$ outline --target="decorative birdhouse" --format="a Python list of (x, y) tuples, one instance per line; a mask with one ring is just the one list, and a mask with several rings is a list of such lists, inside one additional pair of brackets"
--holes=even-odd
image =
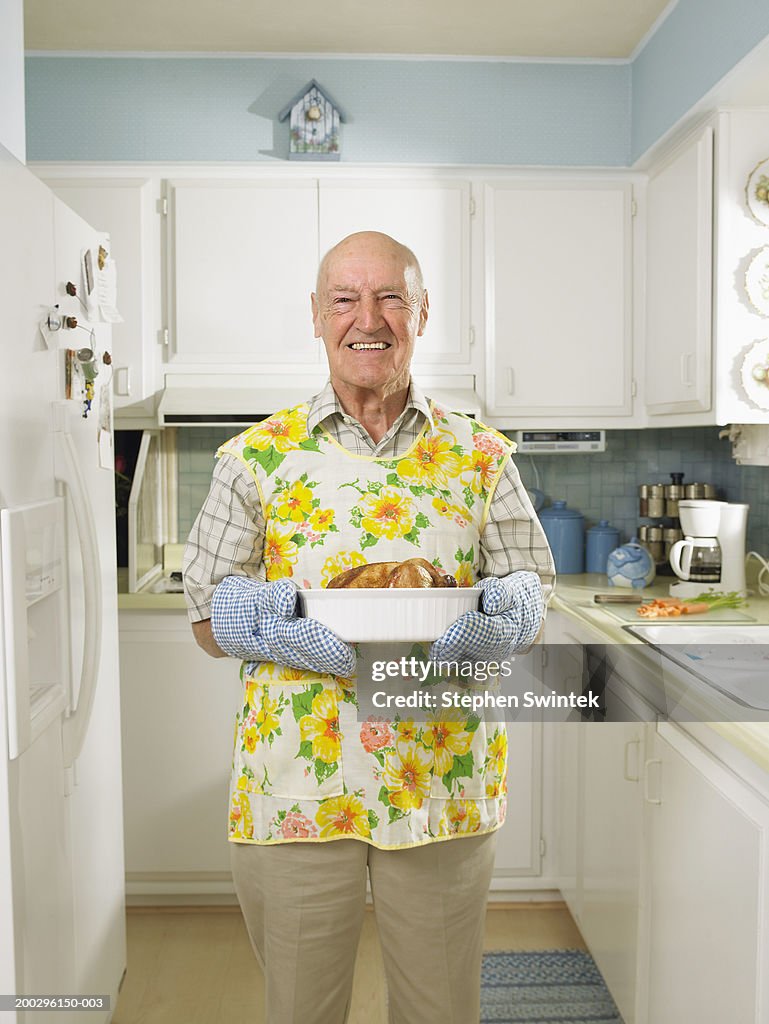
[(290, 136), (289, 159), (320, 160), (340, 160), (339, 124), (345, 122), (345, 116), (341, 110), (313, 78), (305, 87), (278, 115), (281, 122), (290, 116)]

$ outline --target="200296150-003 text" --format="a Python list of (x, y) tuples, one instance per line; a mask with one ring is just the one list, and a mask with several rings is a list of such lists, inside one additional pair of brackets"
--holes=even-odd
[(110, 995), (102, 995), (80, 994), (75, 995), (53, 994), (0, 994), (0, 1011), (15, 1010), (33, 1010), (60, 1011), (83, 1010), (103, 1011), (110, 1009)]

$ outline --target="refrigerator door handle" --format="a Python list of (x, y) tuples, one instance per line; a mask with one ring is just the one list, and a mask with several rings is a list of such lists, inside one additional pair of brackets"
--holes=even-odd
[(68, 718), (63, 721), (63, 749), (65, 767), (71, 766), (81, 753), (87, 731), (96, 690), (101, 653), (102, 631), (102, 610), (101, 566), (92, 509), (79, 466), (77, 454), (70, 433), (64, 429), (54, 432), (57, 476), (65, 486), (70, 500), (78, 536), (83, 569), (84, 630), (82, 668), (77, 704)]

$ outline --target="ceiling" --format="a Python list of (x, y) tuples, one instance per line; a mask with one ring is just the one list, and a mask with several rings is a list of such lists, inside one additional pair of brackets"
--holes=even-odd
[(119, 52), (156, 52), (447, 55), (548, 58), (628, 59), (657, 22), (678, 0), (388, 0), (386, 5), (360, 0), (282, 0), (100, 0), (25, 0), (25, 45), (27, 50)]

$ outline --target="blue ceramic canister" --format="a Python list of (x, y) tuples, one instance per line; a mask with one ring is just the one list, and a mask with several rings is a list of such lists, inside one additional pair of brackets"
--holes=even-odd
[(609, 554), (618, 547), (620, 538), (618, 529), (610, 526), (608, 520), (600, 520), (598, 525), (587, 530), (586, 537), (586, 572), (591, 573), (606, 574)]
[(557, 573), (564, 574), (579, 574), (584, 572), (584, 516), (576, 510), (567, 508), (565, 500), (554, 500), (551, 506), (539, 512), (539, 518), (553, 554)]

